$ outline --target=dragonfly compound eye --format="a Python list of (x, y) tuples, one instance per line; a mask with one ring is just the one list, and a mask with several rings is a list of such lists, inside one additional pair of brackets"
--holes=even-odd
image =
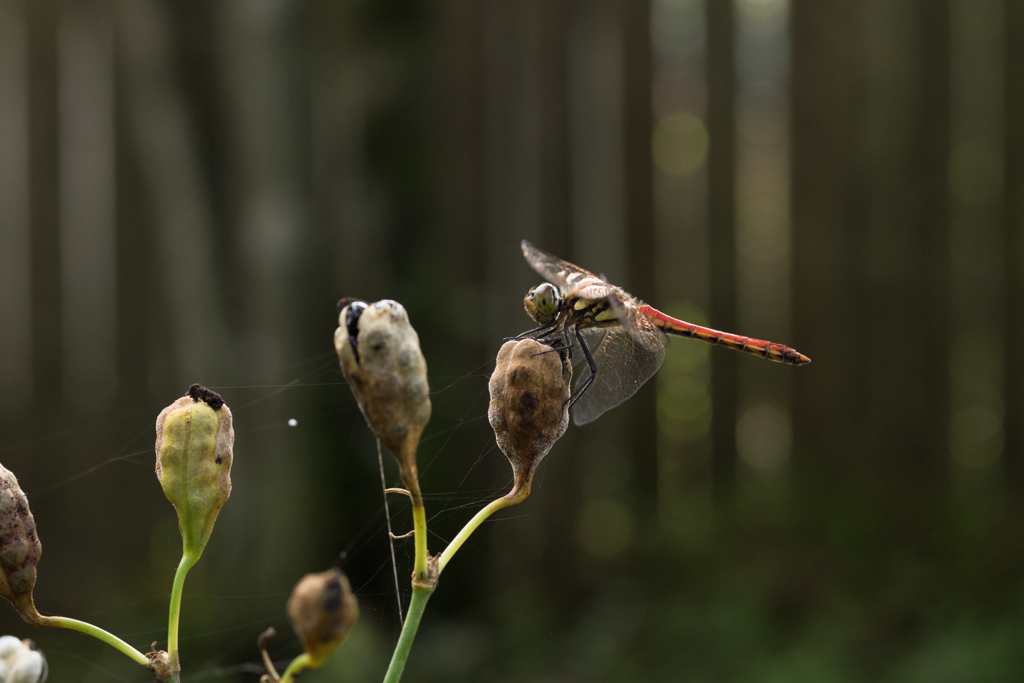
[(529, 291), (524, 303), (528, 313), (540, 324), (544, 325), (553, 321), (558, 311), (558, 291), (551, 283), (544, 283)]

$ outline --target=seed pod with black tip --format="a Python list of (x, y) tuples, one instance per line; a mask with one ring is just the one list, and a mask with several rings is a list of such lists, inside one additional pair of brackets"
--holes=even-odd
[(358, 605), (347, 578), (339, 569), (333, 568), (324, 572), (307, 574), (296, 585), (288, 601), (286, 609), (290, 621), (303, 644), (311, 668), (319, 668), (331, 653), (342, 641), (358, 618)]
[(41, 553), (41, 544), (37, 535), (34, 518), (29, 508), (28, 501), (13, 473), (0, 465), (0, 594), (14, 605), (25, 621), (37, 625), (40, 617), (33, 603), (33, 592), (37, 574), (36, 569)]
[(425, 358), (420, 349), (418, 335), (411, 325), (404, 307), (391, 299), (369, 304), (357, 300), (343, 299), (334, 341), (341, 368), (368, 424), (381, 441), (397, 457), (403, 482), (411, 492), (418, 494), (416, 452), (421, 434), (430, 418), (431, 408)]
[(567, 427), (572, 367), (565, 355), (532, 339), (505, 342), (499, 351), (495, 369), (489, 381), (490, 401), (487, 417), (495, 433), (497, 443), (512, 465), (514, 476), (513, 492), (508, 495), (520, 500), (528, 495), (534, 473), (542, 460)]
[(206, 545), (218, 514), (231, 491), (230, 469), (232, 464), (234, 435), (231, 412), (219, 395), (199, 385), (193, 385), (186, 394), (159, 413), (156, 424), (156, 474), (167, 497), (177, 511), (185, 553), (197, 559)]

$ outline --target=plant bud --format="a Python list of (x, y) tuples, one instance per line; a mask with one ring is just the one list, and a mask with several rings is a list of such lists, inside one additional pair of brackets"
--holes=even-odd
[(46, 679), (48, 671), (46, 660), (42, 653), (34, 648), (30, 641), (26, 641), (23, 648), (17, 652), (10, 664), (9, 672), (5, 683), (43, 683)]
[(37, 623), (39, 616), (33, 603), (32, 595), (36, 578), (36, 569), (41, 553), (41, 544), (37, 536), (35, 522), (26, 497), (13, 473), (0, 465), (0, 594), (12, 603), (24, 619), (30, 623)]
[(528, 495), (533, 475), (543, 458), (567, 428), (572, 369), (570, 362), (559, 353), (533, 339), (506, 342), (499, 351), (495, 369), (489, 381), (490, 401), (487, 417), (495, 433), (497, 444), (509, 460), (514, 472), (514, 487), (511, 495), (516, 494), (523, 498)]
[(25, 642), (14, 636), (8, 635), (0, 636), (0, 662), (5, 662), (9, 663), (11, 659), (15, 658), (18, 652), (25, 646)]
[(310, 659), (310, 667), (319, 668), (334, 649), (339, 645), (358, 618), (358, 604), (347, 579), (340, 569), (334, 568), (325, 572), (308, 574), (297, 583), (288, 601), (286, 609), (288, 616)]
[(401, 304), (391, 300), (383, 300), (369, 305), (361, 301), (343, 299), (334, 340), (341, 368), (370, 428), (398, 460), (403, 481), (409, 490), (418, 489), (415, 457), (419, 439), (430, 417), (431, 407), (425, 360), (420, 349), (418, 336)]
[(35, 644), (30, 640), (21, 640), (13, 636), (0, 636), (0, 683), (41, 683), (47, 679), (47, 667), (45, 657), (35, 648)]
[(156, 424), (156, 474), (168, 499), (176, 509), (186, 554), (198, 558), (207, 542), (218, 514), (231, 491), (230, 473), (234, 437), (231, 412), (218, 394), (195, 383), (186, 394), (159, 413)]

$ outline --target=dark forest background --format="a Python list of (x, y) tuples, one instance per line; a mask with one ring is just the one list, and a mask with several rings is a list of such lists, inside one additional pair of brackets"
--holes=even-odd
[[(144, 651), (166, 639), (166, 600), (181, 548), (174, 515), (153, 474), (153, 421), (195, 381), (221, 392), (236, 416), (234, 491), (186, 588), (182, 621), (183, 681), (257, 681), (256, 635), (275, 625), (272, 655), (283, 662), (300, 651), (282, 610), (297, 578), (339, 562), (360, 596), (363, 616), (355, 632), (315, 681), (380, 681), (399, 627), (375, 444), (339, 372), (332, 344), (338, 297), (395, 298), (406, 306), (430, 366), (434, 412), (419, 457), (435, 553), (481, 505), (508, 490), (512, 474), (486, 423), (486, 381), (502, 339), (531, 327), (520, 300), (537, 279), (518, 253), (522, 237), (600, 274), (660, 308), (700, 323), (793, 345), (815, 361), (799, 369), (677, 340), (655, 382), (592, 425), (570, 429), (544, 462), (529, 500), (481, 528), (448, 569), (429, 605), (405, 681), (1018, 681), (1024, 674), (1024, 360), (1013, 349), (1024, 330), (1024, 4), (1011, 0), (636, 0), (196, 2), (0, 0), (0, 463), (15, 472), (29, 497), (44, 547), (35, 597), (40, 610), (96, 622)], [(0, 609), (0, 631), (37, 640), (57, 682), (150, 680), (124, 657), (77, 633), (34, 631)], [(406, 601), (411, 542), (397, 542), (398, 570)], [(401, 498), (390, 509), (398, 534), (411, 523)]]

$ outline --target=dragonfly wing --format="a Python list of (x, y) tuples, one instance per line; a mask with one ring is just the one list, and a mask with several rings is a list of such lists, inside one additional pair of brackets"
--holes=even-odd
[(526, 240), (522, 240), (521, 247), (524, 256), (529, 265), (545, 280), (554, 284), (564, 293), (573, 290), (576, 283), (585, 278), (601, 279), (592, 273), (536, 247)]
[[(574, 423), (580, 425), (587, 424), (632, 396), (661, 366), (669, 343), (668, 339), (659, 329), (650, 326), (661, 337), (661, 343), (651, 343), (651, 348), (638, 342), (631, 333), (622, 327), (593, 328), (580, 331), (598, 367), (594, 381), (572, 407)], [(578, 356), (582, 366), (576, 383), (577, 387), (590, 376), (590, 370), (581, 352)]]
[(620, 324), (631, 335), (633, 339), (651, 353), (660, 353), (662, 357), (669, 346), (669, 337), (639, 310), (639, 302), (619, 288), (608, 286), (612, 290), (607, 296), (608, 301)]

